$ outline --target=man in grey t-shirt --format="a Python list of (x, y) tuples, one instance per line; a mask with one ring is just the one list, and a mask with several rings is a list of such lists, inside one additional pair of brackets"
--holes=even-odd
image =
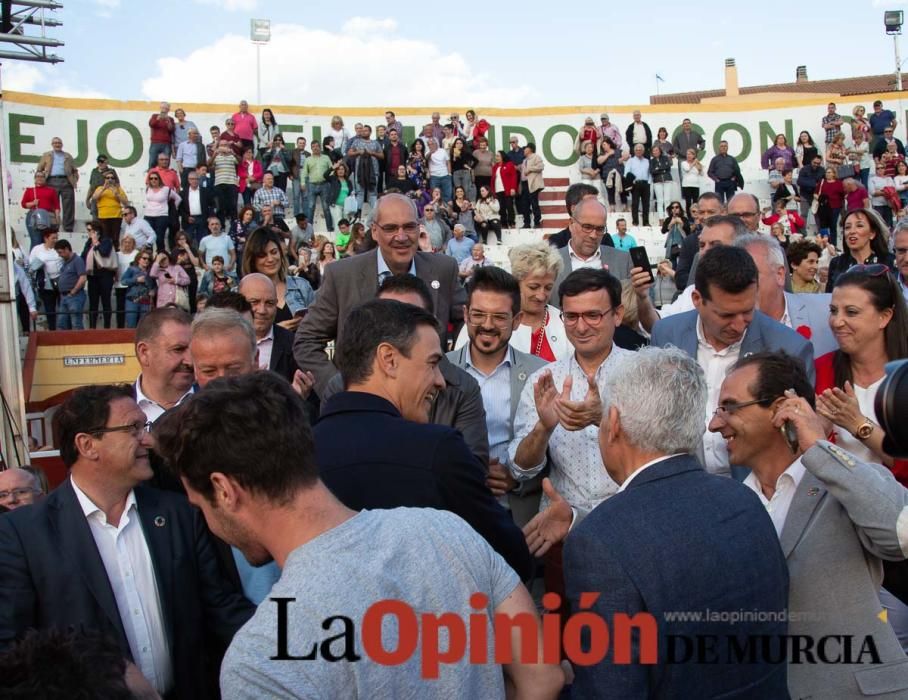
[[(221, 666), (221, 694), (230, 699), (369, 697), (408, 698), (503, 698), (506, 680), (515, 685), (518, 696), (532, 691), (535, 697), (556, 698), (564, 681), (559, 665), (521, 662), (521, 626), (515, 625), (510, 637), (517, 658), (510, 664), (496, 665), (493, 615), (530, 615), (535, 622), (535, 645), (542, 647), (541, 627), (530, 596), (513, 571), (470, 526), (454, 514), (428, 509), (399, 509), (355, 512), (342, 505), (318, 478), (311, 433), (303, 402), (280, 376), (263, 372), (216, 380), (154, 425), (158, 453), (179, 471), (191, 502), (201, 509), (213, 533), (240, 549), (253, 566), (276, 560), (283, 574), (251, 620), (236, 634)], [(414, 372), (426, 362), (417, 343), (407, 357), (388, 347), (402, 371)], [(445, 626), (463, 623), (465, 650), (443, 661), (430, 650), (447, 651), (456, 637)], [(488, 638), (481, 649), (471, 648), (471, 615), (485, 615)], [(401, 601), (401, 613), (381, 615), (375, 604), (388, 600)], [(433, 629), (430, 617), (446, 613), (457, 616)], [(386, 656), (402, 648), (402, 657), (391, 662)], [(416, 631), (406, 630), (408, 618)], [(470, 663), (478, 652), (482, 661)]]

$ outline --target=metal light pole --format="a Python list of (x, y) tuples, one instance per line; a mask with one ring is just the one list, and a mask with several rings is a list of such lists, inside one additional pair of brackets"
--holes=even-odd
[(901, 33), (901, 29), (904, 15), (903, 11), (886, 11), (884, 14), (884, 25), (886, 29), (886, 33), (893, 36), (896, 69), (895, 73), (896, 83), (896, 90), (901, 92), (902, 88), (901, 65), (898, 42), (898, 37)]
[(260, 106), (262, 102), (261, 93), (261, 71), (260, 50), (262, 45), (268, 43), (271, 37), (270, 20), (264, 19), (251, 19), (251, 25), (250, 38), (256, 49), (256, 103)]

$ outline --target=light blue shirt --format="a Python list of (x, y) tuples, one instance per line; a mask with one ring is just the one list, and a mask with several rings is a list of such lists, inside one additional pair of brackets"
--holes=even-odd
[(60, 177), (65, 176), (65, 155), (61, 152), (52, 151), (52, 162), (51, 171), (48, 176), (51, 177)]
[(908, 303), (908, 287), (903, 280), (900, 274), (897, 277), (898, 284), (900, 288), (905, 299), (906, 303)]
[(646, 158), (639, 158), (635, 156), (629, 159), (625, 164), (625, 174), (633, 174), (637, 180), (651, 182), (649, 162)]
[(511, 418), (511, 394), (510, 373), (513, 362), (513, 349), (509, 347), (504, 359), (488, 376), (473, 365), (469, 346), (466, 350), (466, 371), (477, 380), (481, 390), (482, 399), (486, 414), (486, 421), (491, 455), (504, 465), (508, 465), (507, 450), (512, 433)]
[(230, 547), (236, 565), (244, 596), (254, 604), (259, 605), (270, 593), (273, 586), (281, 577), (281, 570), (274, 561), (259, 567), (253, 567), (236, 547)]
[[(394, 274), (387, 265), (380, 250), (379, 249), (377, 256), (377, 270), (379, 286), (388, 277), (392, 276)], [(414, 276), (416, 276), (415, 257), (414, 256), (407, 274)]]
[(614, 247), (619, 250), (627, 251), (631, 248), (637, 246), (637, 242), (633, 236), (629, 234), (622, 236), (616, 233), (613, 237)]
[(458, 265), (466, 259), (471, 256), (471, 251), (476, 242), (472, 239), (465, 236), (459, 240), (453, 237), (448, 242), (445, 250), (446, 254), (452, 257), (457, 261)]

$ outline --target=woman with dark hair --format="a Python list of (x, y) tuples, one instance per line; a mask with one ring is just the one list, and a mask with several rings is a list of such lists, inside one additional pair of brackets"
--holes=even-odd
[(262, 112), (256, 135), (259, 146), (259, 152), (260, 160), (264, 153), (271, 145), (275, 136), (280, 135), (280, 128), (270, 108), (265, 108)]
[(453, 141), (450, 151), (450, 159), (453, 185), (455, 189), (461, 186), (467, 199), (471, 202), (475, 200), (475, 191), (473, 179), (473, 168), (476, 162), (471, 150), (467, 146), (463, 138), (458, 137)]
[(85, 263), (89, 306), (88, 319), (90, 329), (96, 329), (99, 306), (103, 308), (104, 329), (111, 329), (112, 307), (112, 293), (114, 282), (118, 269), (118, 260), (113, 242), (104, 232), (99, 221), (93, 220), (86, 225), (88, 237), (81, 255)]
[(470, 238), (476, 239), (476, 235), (474, 219), (474, 207), (472, 202), (468, 197), (463, 186), (456, 186), (454, 192), (454, 199), (452, 203), (452, 210), (454, 219), (453, 224), (461, 223), (464, 227), (466, 235)]
[(161, 308), (170, 305), (175, 305), (189, 311), (188, 290), (190, 282), (188, 276), (183, 268), (177, 264), (177, 255), (175, 251), (170, 253), (164, 252), (158, 254), (148, 275), (157, 283), (157, 291), (156, 308)]
[(504, 229), (512, 229), (516, 226), (515, 199), (519, 185), (517, 171), (514, 163), (509, 160), (503, 150), (498, 150), (496, 154), (491, 176), (492, 188), (499, 203), (501, 216), (501, 224)]
[(285, 147), (284, 140), (281, 134), (276, 134), (272, 139), (270, 148), (263, 152), (261, 159), (264, 173), (271, 173), (274, 177), (274, 187), (282, 191), (286, 191), (287, 181), (292, 169), (292, 154), (290, 150)]
[(828, 166), (825, 171), (825, 178), (821, 180), (814, 194), (818, 205), (816, 217), (821, 235), (826, 235), (833, 246), (837, 245), (838, 218), (844, 202), (845, 194), (843, 185), (837, 176), (837, 169), (833, 166)]
[(488, 242), (488, 232), (495, 232), (497, 244), (501, 245), (501, 238), (500, 205), (496, 198), (492, 196), (487, 186), (481, 185), (479, 188), (479, 193), (475, 208), (474, 219), (478, 227), (482, 242), (485, 244)]
[(882, 264), (894, 270), (894, 258), (888, 248), (888, 229), (879, 214), (871, 209), (855, 209), (848, 212), (843, 219), (843, 240), (845, 247), (844, 252), (830, 260), (826, 292), (832, 292), (838, 277), (854, 266), (859, 265)]
[(275, 285), (277, 292), (277, 310), (275, 322), (288, 330), (295, 331), (312, 302), (315, 295), (312, 287), (305, 278), (288, 276), (288, 264), (282, 248), (283, 241), (277, 233), (268, 228), (258, 228), (248, 237), (242, 260), (242, 271), (244, 275), (256, 272), (266, 275)]
[(407, 175), (413, 183), (416, 189), (425, 191), (427, 186), (427, 167), (425, 142), (418, 137), (410, 146), (407, 164)]
[(614, 142), (608, 137), (604, 137), (600, 143), (600, 153), (597, 157), (596, 164), (600, 172), (600, 176), (607, 195), (608, 209), (612, 211), (621, 211), (616, 206), (615, 196), (617, 191), (622, 208), (627, 206), (627, 195), (623, 188), (623, 173), (624, 169), (620, 159), (621, 153)]
[(122, 278), (122, 283), (126, 287), (125, 300), (125, 316), (126, 328), (135, 328), (139, 320), (152, 309), (156, 287), (154, 279), (150, 276), (150, 269), (152, 262), (152, 254), (149, 249), (143, 249), (136, 257), (134, 262), (127, 269)]
[(832, 423), (836, 442), (860, 460), (885, 464), (891, 467), (900, 481), (908, 481), (908, 461), (897, 465), (883, 449), (884, 431), (874, 421), (874, 402), (876, 393), (885, 376), (885, 363), (908, 357), (908, 309), (888, 266), (877, 264), (855, 266), (838, 276), (832, 290), (829, 323), (840, 348), (817, 359), (817, 413)]
[(651, 148), (650, 165), (650, 172), (653, 183), (653, 196), (656, 213), (669, 208), (669, 197), (673, 191), (672, 164), (671, 157), (665, 153), (657, 141)]
[(324, 276), (327, 265), (337, 261), (337, 253), (334, 244), (327, 240), (318, 250), (318, 258), (317, 262), (321, 276)]
[(317, 290), (320, 284), (321, 276), (318, 266), (313, 259), (314, 250), (304, 243), (297, 247), (297, 257), (296, 276), (306, 279), (314, 290)]
[[(355, 198), (353, 182), (345, 162), (339, 161), (332, 169), (327, 171), (325, 178), (328, 185), (327, 201), (329, 202), (333, 221), (338, 222), (346, 217), (345, 213), (347, 198), (351, 196)], [(355, 204), (352, 209), (355, 211)]]
[(201, 266), (197, 251), (188, 235), (185, 231), (179, 231), (176, 236), (174, 249), (177, 254), (176, 264), (183, 268), (189, 279), (189, 285), (187, 289), (189, 297), (189, 309), (190, 313), (195, 313), (197, 309), (197, 296), (199, 283), (197, 271)]
[(256, 190), (262, 186), (262, 182), (264, 171), (261, 162), (255, 159), (252, 148), (246, 148), (243, 153), (243, 159), (237, 167), (238, 184), (237, 191), (242, 195), (244, 206), (248, 208), (251, 203)]
[(796, 167), (801, 168), (806, 167), (810, 165), (814, 157), (818, 154), (818, 150), (809, 132), (807, 131), (800, 131), (795, 149)]
[(247, 240), (254, 227), (255, 210), (250, 206), (246, 205), (231, 224), (228, 234), (233, 242), (236, 253), (236, 259), (242, 262), (244, 249)]
[(669, 139), (668, 130), (664, 127), (659, 127), (656, 138), (650, 148), (658, 146), (662, 155), (668, 158), (670, 162), (675, 155), (673, 145)]
[(476, 147), (472, 153), (475, 162), (473, 172), (475, 191), (484, 186), (491, 191), (491, 171), (495, 154), (489, 151), (487, 138), (483, 135), (475, 139)]
[(119, 240), (122, 221), (122, 208), (129, 205), (129, 200), (119, 181), (117, 173), (110, 167), (103, 175), (103, 184), (96, 188), (91, 197), (96, 206), (97, 216), (96, 220), (103, 234), (112, 241), (115, 248), (119, 249)]
[(775, 138), (774, 144), (763, 153), (761, 160), (762, 167), (766, 170), (773, 170), (776, 159), (782, 157), (785, 163), (784, 169), (792, 169), (797, 166), (794, 149), (787, 145), (787, 137), (783, 134), (778, 134)]
[(677, 267), (677, 261), (680, 254), (681, 244), (690, 232), (690, 225), (680, 202), (674, 200), (666, 207), (666, 214), (662, 224), (662, 232), (666, 234), (665, 245), (665, 258), (671, 262), (673, 269)]
[(688, 219), (692, 219), (692, 206), (698, 201), (700, 190), (700, 184), (703, 173), (703, 166), (697, 158), (697, 152), (693, 149), (688, 149), (685, 155), (685, 160), (681, 162), (680, 166), (681, 172), (681, 188), (682, 196), (685, 202), (685, 209)]
[(169, 202), (173, 202), (175, 206), (179, 206), (181, 199), (180, 195), (174, 190), (164, 185), (160, 176), (157, 172), (150, 172), (148, 176), (148, 183), (145, 194), (144, 217), (155, 232), (156, 242), (156, 251), (159, 253), (165, 250), (166, 238), (170, 223), (169, 212)]

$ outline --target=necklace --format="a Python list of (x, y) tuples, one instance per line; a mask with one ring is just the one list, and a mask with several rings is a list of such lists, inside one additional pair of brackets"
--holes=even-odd
[(534, 350), (533, 355), (538, 356), (540, 355), (545, 334), (545, 328), (548, 322), (549, 318), (549, 313), (547, 307), (545, 307), (543, 322), (539, 330), (539, 339), (538, 339)]

